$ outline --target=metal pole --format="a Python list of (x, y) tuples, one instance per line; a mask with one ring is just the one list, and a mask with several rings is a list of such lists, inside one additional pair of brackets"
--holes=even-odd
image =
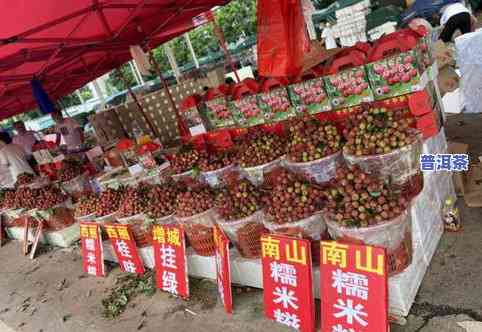
[(241, 81), (238, 74), (233, 62), (229, 51), (226, 45), (225, 39), (223, 31), (217, 22), (215, 18), (213, 18), (212, 22), (214, 30), (215, 35), (217, 36), (220, 44), (224, 52), (226, 60), (230, 65), (238, 84)]
[(95, 80), (91, 82), (94, 89), (95, 95), (100, 99), (101, 103), (101, 107), (98, 108), (99, 111), (103, 110), (104, 106), (106, 102), (105, 97), (102, 90), (99, 85), (96, 78), (96, 80)]
[(181, 117), (178, 107), (177, 107), (175, 102), (169, 89), (169, 87), (161, 72), (158, 62), (156, 61), (151, 49), (150, 48), (149, 53), (150, 59), (152, 64), (153, 64), (155, 71), (163, 85), (165, 91), (167, 95), (171, 105), (175, 113), (178, 125), (179, 133), (180, 131), (181, 136), (188, 135), (189, 131)]
[(167, 57), (171, 67), (174, 72), (177, 82), (180, 83), (180, 80), (181, 74), (176, 61), (175, 56), (173, 52), (171, 47), (167, 44), (169, 43), (165, 43), (164, 46)]
[(85, 111), (85, 101), (83, 99), (79, 89), (78, 88), (75, 92), (75, 93), (79, 99), (80, 100), (82, 109)]
[(192, 44), (188, 33), (185, 33), (184, 36), (186, 41), (195, 65), (195, 67), (199, 69), (200, 67), (198, 59)]
[(129, 60), (128, 65), (129, 63), (129, 67), (133, 75), (135, 80), (138, 85), (141, 85), (141, 81), (140, 81), (134, 66), (131, 60), (130, 62)]
[(85, 101), (84, 101), (82, 96), (78, 88), (75, 92), (75, 93), (79, 99), (82, 105), (83, 104), (84, 104)]
[(125, 76), (122, 72), (122, 71), (117, 68), (116, 72), (119, 77), (123, 82), (125, 86), (132, 98), (138, 109), (141, 113), (147, 123), (149, 128), (156, 137), (160, 136), (158, 132), (156, 127), (154, 126), (149, 118), (145, 112), (137, 97), (130, 87), (130, 86)]
[(142, 85), (146, 84), (145, 83), (145, 81), (143, 77), (135, 60), (132, 60), (132, 63), (134, 67), (135, 71), (137, 74), (139, 78)]

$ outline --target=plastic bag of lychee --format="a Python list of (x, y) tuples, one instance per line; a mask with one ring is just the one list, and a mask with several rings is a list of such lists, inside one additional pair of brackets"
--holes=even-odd
[(375, 108), (371, 108), (353, 116), (346, 124), (344, 131), (346, 143), (343, 149), (343, 155), (347, 165), (358, 166), (365, 172), (377, 178), (385, 180), (397, 186), (404, 191), (406, 184), (420, 184), (419, 188), (413, 188), (412, 193), (417, 194), (422, 190), (421, 181), (414, 181), (413, 178), (420, 175), (419, 159), (422, 151), (422, 134), (411, 127), (414, 119), (406, 116), (406, 110), (390, 110), (386, 108)]
[(263, 209), (263, 194), (260, 188), (255, 187), (249, 180), (243, 178), (243, 174), (238, 171), (232, 171), (226, 178), (225, 186), (219, 190), (215, 201), (216, 211), (218, 216), (217, 220), (218, 224), (224, 231), (236, 247), (242, 256), (246, 258), (256, 258), (260, 257), (261, 251), (261, 235), (267, 232), (263, 224), (265, 217)]
[(176, 206), (175, 219), (178, 223), (183, 225), (189, 242), (192, 247), (197, 254), (203, 256), (213, 256), (215, 253), (214, 233), (213, 228), (216, 222), (216, 214), (214, 210), (214, 193), (211, 188), (207, 187), (201, 183), (192, 182), (186, 183), (176, 198)]
[(286, 159), (284, 163), (287, 168), (293, 171), (304, 175), (308, 179), (316, 183), (324, 183), (330, 181), (334, 177), (336, 173), (336, 169), (342, 165), (343, 161), (343, 157), (341, 151), (339, 151), (329, 156), (322, 158), (310, 162), (298, 163), (293, 163)]
[(337, 169), (337, 176), (325, 191), (327, 199), (323, 217), (327, 224), (330, 235), (333, 239), (352, 243), (361, 243), (386, 248), (389, 256), (389, 271), (391, 275), (401, 272), (410, 264), (412, 255), (411, 238), (411, 226), (410, 199), (392, 188), (384, 181), (373, 177), (362, 171), (359, 167)]
[[(313, 240), (313, 243), (318, 242), (326, 234), (326, 226), (320, 214), (325, 204), (326, 199), (323, 186), (311, 182), (299, 174), (290, 171), (281, 167), (279, 167), (266, 175), (264, 186), (268, 190), (264, 200), (266, 217), (264, 221), (265, 227), (273, 233), (303, 238)], [(313, 258), (319, 257), (319, 248), (314, 247)], [(319, 262), (315, 258), (314, 263)]]
[(412, 258), (411, 223), (411, 215), (408, 210), (404, 210), (401, 214), (396, 217), (381, 224), (377, 225), (359, 228), (345, 227), (332, 220), (324, 214), (329, 233), (332, 238), (341, 242), (358, 243), (386, 248), (388, 256), (388, 270), (390, 277), (403, 271), (404, 269), (410, 265)]
[[(422, 151), (422, 140), (421, 136), (418, 132), (413, 131), (414, 142), (409, 145), (402, 147), (388, 153), (375, 155), (361, 156), (352, 155), (348, 153), (344, 153), (344, 158), (348, 165), (358, 165), (367, 173), (379, 178), (388, 180), (395, 185), (402, 187), (407, 183), (413, 182), (413, 177), (418, 178), (420, 174), (419, 158)], [(421, 192), (421, 187), (414, 192)]]

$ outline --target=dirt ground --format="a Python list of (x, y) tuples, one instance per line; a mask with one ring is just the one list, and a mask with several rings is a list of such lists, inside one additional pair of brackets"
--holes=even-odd
[[(256, 331), (275, 332), (288, 330), (263, 318), (262, 291), (235, 288), (234, 315), (226, 315), (217, 297), (216, 285), (209, 281), (194, 280), (193, 300), (184, 301), (159, 292), (150, 297), (139, 295), (129, 303), (126, 310), (116, 319), (102, 318), (102, 299), (108, 295), (121, 274), (115, 266), (104, 279), (87, 277), (81, 272), (81, 260), (77, 249), (53, 249), (43, 253), (34, 262), (22, 256), (20, 245), (13, 241), (0, 248), (0, 331), (58, 332), (125, 331), (228, 332), (240, 331), (247, 332)], [(464, 229), (461, 233), (444, 235), (420, 290), (405, 326), (391, 326), (394, 332), (421, 332), (482, 331), (482, 327), (478, 330), (465, 330), (456, 323), (462, 321), (482, 321), (482, 290), (480, 286), (482, 271), (480, 256), (482, 233), (482, 209), (466, 208), (463, 199), (459, 199)], [(448, 139), (468, 143), (472, 158), (482, 155), (482, 117), (478, 115), (462, 115), (450, 117), (446, 128)]]

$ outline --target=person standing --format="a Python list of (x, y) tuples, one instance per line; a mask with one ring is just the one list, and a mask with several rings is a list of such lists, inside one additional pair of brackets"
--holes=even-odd
[(25, 151), (28, 157), (31, 158), (32, 156), (32, 149), (34, 144), (38, 142), (37, 132), (26, 130), (24, 123), (20, 121), (13, 123), (13, 128), (15, 129), (16, 133), (12, 140), (12, 143), (21, 146)]
[(57, 111), (51, 115), (56, 124), (54, 130), (57, 135), (56, 142), (59, 147), (63, 138), (63, 141), (69, 150), (74, 150), (80, 148), (84, 141), (84, 133), (81, 127), (78, 122), (71, 118), (64, 118), (61, 111)]
[(333, 28), (332, 30), (331, 25), (328, 21), (323, 28), (321, 36), (325, 43), (325, 48), (328, 50), (337, 48), (337, 44), (334, 35)]
[(13, 188), (19, 175), (24, 173), (35, 174), (33, 170), (30, 166), (27, 160), (28, 158), (24, 149), (18, 145), (11, 143), (9, 145), (10, 138), (7, 133), (1, 132), (0, 135), (0, 188)]
[(450, 42), (454, 34), (457, 30), (460, 30), (462, 34), (470, 33), (472, 29), (473, 18), (468, 8), (464, 6), (464, 4), (459, 2), (450, 4), (443, 7), (440, 11), (440, 24), (443, 28), (440, 34), (440, 39), (444, 42)]

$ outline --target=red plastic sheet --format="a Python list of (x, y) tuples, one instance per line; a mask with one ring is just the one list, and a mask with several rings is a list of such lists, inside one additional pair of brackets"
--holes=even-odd
[(260, 76), (271, 77), (291, 77), (299, 75), (302, 70), (304, 56), (309, 50), (309, 39), (306, 31), (304, 18), (300, 0), (259, 0), (257, 5), (258, 33), (257, 45), (258, 57), (258, 71)]
[(192, 18), (216, 6), (225, 5), (230, 0), (178, 0), (174, 1), (158, 0), (78, 0), (74, 1), (46, 0), (36, 1), (16, 0), (3, 2), (0, 14), (0, 120), (37, 107), (32, 94), (30, 82), (35, 76), (41, 81), (44, 88), (51, 98), (55, 100), (72, 92), (131, 59), (129, 45), (147, 45), (153, 48), (193, 28)]

